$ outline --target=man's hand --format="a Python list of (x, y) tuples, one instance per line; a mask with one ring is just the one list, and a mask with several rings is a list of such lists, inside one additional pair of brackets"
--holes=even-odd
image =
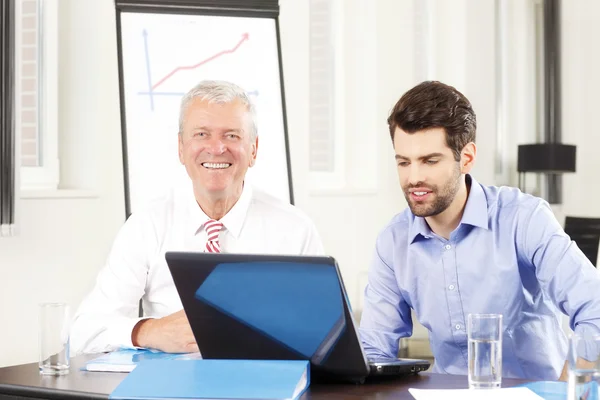
[(179, 311), (159, 319), (149, 319), (143, 320), (137, 323), (132, 332), (132, 342), (135, 347), (151, 348), (171, 353), (179, 353), (198, 352), (199, 350), (191, 329), (190, 325), (184, 310)]
[(563, 381), (567, 382), (568, 380), (568, 361), (566, 361), (563, 368), (562, 372), (559, 378), (559, 381)]
[[(589, 361), (584, 359), (584, 358), (579, 357), (576, 362), (576, 368), (579, 369), (586, 370), (595, 369), (596, 367), (596, 362)], [(568, 361), (566, 361), (563, 368), (561, 375), (559, 378), (560, 381), (564, 381), (567, 382), (568, 380), (568, 372), (569, 368)]]

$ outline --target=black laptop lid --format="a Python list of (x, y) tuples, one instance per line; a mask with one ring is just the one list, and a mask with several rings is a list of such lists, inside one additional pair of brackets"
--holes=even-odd
[(203, 357), (209, 359), (305, 359), (311, 361), (311, 369), (315, 374), (341, 376), (347, 378), (360, 378), (368, 375), (368, 366), (358, 338), (337, 264), (331, 257), (219, 254), (183, 252), (167, 252), (166, 258), (178, 292)]

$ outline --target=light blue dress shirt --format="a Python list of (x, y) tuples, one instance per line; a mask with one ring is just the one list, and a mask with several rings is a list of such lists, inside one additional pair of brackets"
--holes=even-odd
[(433, 372), (453, 374), (467, 374), (467, 317), (469, 313), (503, 313), (503, 376), (542, 380), (554, 380), (559, 377), (567, 356), (567, 339), (561, 326), (561, 312), (570, 316), (570, 327), (577, 332), (600, 332), (600, 274), (559, 225), (547, 203), (542, 199), (525, 194), (515, 188), (483, 186), (467, 175), (471, 188), (461, 222), (447, 240), (433, 233), (424, 219), (413, 215), (408, 208), (394, 217), (377, 238), (375, 254), (370, 268), (360, 329), (361, 339), (368, 357), (397, 357), (399, 338), (412, 336), (412, 308), (420, 323), (428, 329), (431, 348), (435, 359)]

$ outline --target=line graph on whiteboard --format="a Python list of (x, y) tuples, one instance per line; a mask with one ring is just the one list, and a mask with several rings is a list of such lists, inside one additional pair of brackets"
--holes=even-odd
[(144, 13), (124, 13), (120, 16), (122, 85), (124, 96), (129, 183), (132, 208), (152, 197), (164, 186), (180, 178), (184, 181), (188, 178), (178, 158), (177, 137), (181, 97), (202, 80), (226, 80), (238, 84), (250, 94), (255, 103), (260, 144), (256, 164), (247, 174), (272, 195), (288, 200), (289, 193), (278, 45), (275, 21), (267, 18), (254, 18)]
[[(148, 96), (151, 111), (154, 111), (154, 96), (175, 96), (180, 97), (184, 95), (184, 92), (160, 91), (159, 87), (178, 72), (194, 70), (210, 62), (217, 60), (222, 57), (235, 53), (243, 44), (249, 40), (249, 32), (244, 32), (238, 42), (231, 48), (222, 50), (192, 65), (183, 65), (174, 67), (171, 72), (162, 77), (155, 82), (153, 82), (151, 71), (150, 55), (148, 49), (148, 32), (146, 28), (142, 32), (144, 46), (144, 54), (146, 69), (146, 74), (148, 81), (148, 86), (147, 90), (138, 92), (139, 95)], [(256, 90), (248, 90), (249, 95), (254, 96), (258, 96), (259, 92)]]

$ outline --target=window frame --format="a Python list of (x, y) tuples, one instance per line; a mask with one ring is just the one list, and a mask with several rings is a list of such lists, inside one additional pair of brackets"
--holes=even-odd
[(41, 162), (39, 166), (21, 166), (21, 132), (22, 128), (21, 117), (21, 105), (20, 98), (21, 94), (22, 12), (22, 1), (16, 1), (16, 50), (15, 55), (16, 69), (16, 83), (15, 88), (16, 98), (17, 158), (21, 191), (58, 190), (59, 181), (58, 126), (58, 0), (38, 0), (38, 36), (42, 50), (38, 60), (39, 79), (37, 88), (38, 92), (38, 105), (41, 109), (38, 113), (38, 137), (39, 155)]

